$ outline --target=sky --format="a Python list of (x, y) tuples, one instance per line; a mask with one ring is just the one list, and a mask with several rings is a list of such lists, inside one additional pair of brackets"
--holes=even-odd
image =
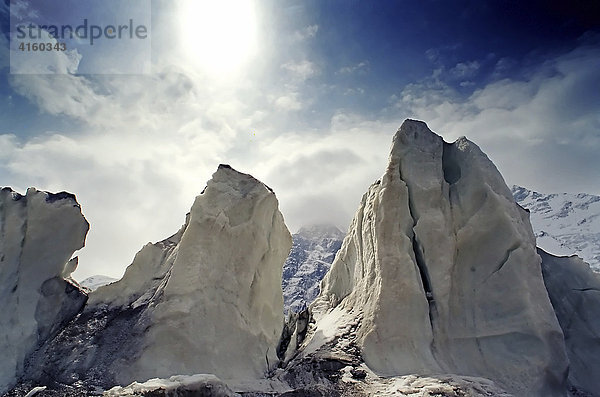
[[(79, 280), (98, 273), (119, 278), (142, 245), (161, 240), (177, 232), (194, 200), (221, 162), (254, 176), (273, 188), (290, 231), (312, 223), (332, 223), (345, 231), (366, 189), (384, 172), (393, 135), (405, 118), (421, 119), (449, 143), (463, 135), (478, 144), (494, 162), (509, 185), (517, 184), (542, 192), (583, 192), (600, 195), (600, 3), (591, 1), (499, 1), (392, 0), (388, 1), (239, 0), (205, 1), (142, 0), (93, 2), (79, 10), (40, 0), (0, 0), (0, 184), (24, 193), (27, 188), (74, 192), (91, 227), (74, 276)], [(24, 53), (11, 46), (11, 12), (14, 23), (45, 17), (75, 23), (82, 17), (108, 24), (134, 19), (148, 26), (147, 39), (100, 39), (92, 46), (69, 40), (66, 52)], [(44, 36), (44, 40), (59, 44), (61, 39)]]

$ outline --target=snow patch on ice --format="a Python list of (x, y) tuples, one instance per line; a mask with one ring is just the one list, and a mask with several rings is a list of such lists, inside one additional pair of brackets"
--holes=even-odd
[(176, 397), (178, 396), (201, 395), (206, 395), (228, 397), (240, 396), (233, 392), (227, 385), (214, 375), (210, 374), (197, 374), (195, 375), (180, 375), (172, 376), (167, 379), (154, 378), (142, 383), (134, 382), (126, 387), (117, 386), (103, 393), (104, 397), (131, 397), (143, 395), (160, 395)]

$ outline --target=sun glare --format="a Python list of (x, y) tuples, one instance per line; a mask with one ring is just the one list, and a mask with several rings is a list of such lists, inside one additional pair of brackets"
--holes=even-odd
[(181, 33), (182, 50), (193, 63), (211, 73), (228, 74), (240, 69), (256, 50), (257, 22), (254, 2), (250, 0), (184, 0), (180, 9)]

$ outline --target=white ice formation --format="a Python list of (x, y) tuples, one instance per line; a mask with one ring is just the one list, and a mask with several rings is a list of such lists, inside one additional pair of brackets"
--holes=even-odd
[(592, 271), (589, 265), (576, 256), (566, 257), (556, 257), (538, 248), (542, 261), (542, 269), (547, 290), (556, 314), (564, 333), (567, 352), (570, 364), (568, 381), (570, 391), (574, 388), (580, 393), (574, 395), (597, 395), (600, 390), (600, 377), (594, 375), (600, 374), (600, 275)]
[[(266, 186), (249, 175), (240, 173), (227, 166), (221, 165), (202, 194), (197, 197), (179, 241), (172, 248), (148, 259), (142, 265), (159, 263), (157, 276), (162, 278), (162, 284), (156, 292), (160, 297), (137, 297), (145, 288), (137, 291), (134, 287), (148, 275), (137, 276), (134, 271), (139, 259), (134, 262), (121, 281), (97, 290), (98, 296), (105, 297), (107, 303), (120, 291), (132, 291), (138, 299), (130, 304), (139, 304), (140, 298), (153, 300), (147, 315), (149, 323), (144, 336), (142, 350), (139, 357), (128, 364), (121, 374), (120, 382), (179, 374), (211, 373), (223, 378), (261, 378), (276, 361), (275, 348), (279, 339), (283, 320), (283, 302), (281, 286), (281, 267), (291, 248), (291, 236), (285, 225), (274, 193)], [(101, 300), (92, 295), (91, 303)]]
[(23, 372), (27, 356), (39, 345), (52, 336), (69, 320), (78, 313), (85, 303), (87, 297), (69, 277), (77, 263), (76, 258), (70, 259), (74, 252), (84, 246), (85, 237), (89, 227), (74, 196), (67, 193), (54, 194), (30, 188), (24, 196), (7, 187), (0, 190), (0, 300), (2, 304), (2, 313), (0, 317), (0, 392), (12, 385)]
[(453, 373), (487, 377), (516, 395), (543, 396), (563, 395), (568, 364), (561, 331), (544, 286), (533, 233), (526, 213), (516, 206), (510, 190), (493, 164), (477, 145), (462, 137), (452, 144), (445, 142), (422, 122), (406, 120), (394, 137), (388, 168), (382, 178), (373, 184), (364, 196), (345, 240), (321, 286), (321, 294), (311, 307), (317, 321), (313, 339), (308, 343), (307, 350), (316, 349), (333, 329), (356, 328), (356, 343), (366, 364), (377, 373), (383, 375), (400, 375), (414, 373)]
[(226, 165), (220, 165), (202, 193), (196, 199), (183, 227), (174, 235), (158, 243), (148, 244), (139, 252), (121, 280), (101, 287), (92, 292), (83, 313), (51, 342), (35, 353), (31, 360), (32, 377), (39, 379), (49, 378), (68, 385), (82, 379), (102, 386), (123, 385), (156, 377), (165, 378), (174, 375), (213, 374), (221, 378), (255, 379), (261, 377), (277, 363), (276, 349), (283, 322), (283, 302), (281, 284), (282, 265), (291, 248), (291, 236), (285, 225), (274, 192), (252, 176), (238, 172)]

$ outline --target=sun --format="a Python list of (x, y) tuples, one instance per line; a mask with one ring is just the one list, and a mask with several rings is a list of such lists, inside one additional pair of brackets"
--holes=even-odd
[(181, 27), (181, 48), (185, 55), (194, 65), (202, 68), (207, 72), (226, 75), (240, 69), (256, 51), (257, 43), (257, 25), (255, 3), (251, 0), (183, 0), (179, 8)]

